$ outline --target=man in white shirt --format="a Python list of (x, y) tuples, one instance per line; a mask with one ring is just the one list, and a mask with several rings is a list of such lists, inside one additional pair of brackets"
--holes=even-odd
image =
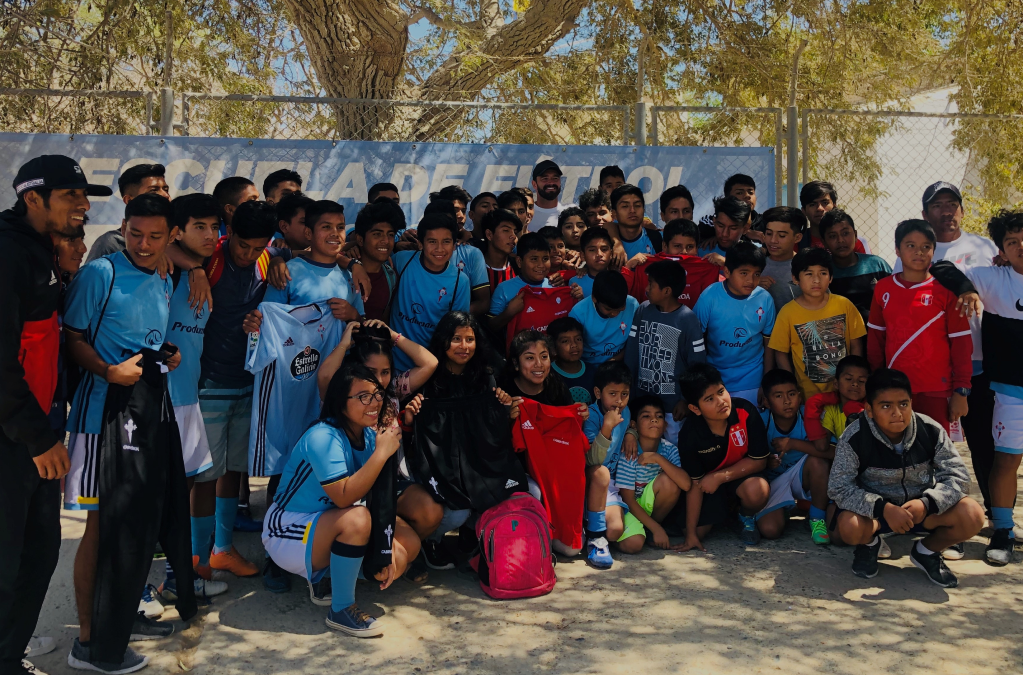
[[(961, 191), (950, 182), (940, 181), (926, 188), (922, 201), (922, 216), (933, 228), (937, 239), (933, 261), (949, 260), (962, 269), (991, 266), (999, 251), (992, 240), (961, 230), (964, 214)], [(964, 434), (968, 443), (978, 486), (983, 494), (985, 508), (989, 509), (991, 504), (987, 481), (994, 459), (994, 441), (992, 435), (992, 420), (994, 401), (989, 378), (982, 370), (981, 316), (974, 316), (970, 321), (973, 344), (973, 375), (970, 389), (964, 392), (967, 396), (969, 413), (961, 419)], [(902, 261), (897, 259), (892, 273), (902, 272)]]
[(558, 199), (562, 189), (561, 184), (562, 172), (558, 164), (550, 160), (545, 160), (538, 163), (534, 168), (532, 174), (532, 186), (535, 193), (534, 215), (528, 226), (529, 232), (535, 232), (546, 226), (558, 227), (558, 217), (561, 212), (574, 204), (560, 204)]

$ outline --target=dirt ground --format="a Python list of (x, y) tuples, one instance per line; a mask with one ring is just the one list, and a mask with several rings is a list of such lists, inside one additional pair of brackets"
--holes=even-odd
[[(500, 602), (486, 598), (475, 581), (455, 570), (435, 572), (421, 589), (401, 580), (385, 592), (361, 581), (356, 594), (361, 607), (384, 622), (384, 637), (360, 640), (331, 631), (324, 624), (325, 609), (311, 604), (304, 581), (294, 577), (292, 592), (276, 596), (264, 590), (260, 578), (228, 579), (230, 591), (213, 602), (189, 628), (178, 622), (179, 631), (168, 639), (134, 645), (153, 659), (146, 672), (233, 675), (342, 672), (467, 674), (474, 673), (702, 673), (747, 675), (780, 671), (792, 675), (887, 673), (960, 673), (974, 675), (1023, 673), (1023, 568), (1018, 551), (1013, 565), (993, 568), (981, 561), (988, 531), (966, 545), (966, 559), (948, 564), (960, 576), (959, 588), (946, 590), (933, 585), (909, 562), (910, 537), (889, 538), (893, 553), (874, 580), (863, 580), (851, 575), (851, 548), (814, 546), (805, 520), (793, 518), (783, 539), (745, 548), (732, 530), (722, 530), (706, 540), (708, 552), (671, 553), (648, 548), (638, 556), (616, 554), (612, 571), (594, 571), (577, 559), (557, 564), (558, 584), (548, 597)], [(72, 560), (85, 522), (82, 513), (64, 512), (61, 563), (53, 578), (37, 633), (56, 637), (58, 650), (33, 660), (42, 671), (53, 674), (73, 673), (65, 659), (78, 628), (72, 586)], [(263, 558), (258, 534), (236, 534), (236, 545), (251, 561)], [(252, 506), (261, 515), (265, 501), (264, 481), (253, 481)], [(163, 562), (153, 564), (153, 582), (162, 578)], [(1023, 522), (1023, 507), (1016, 510), (1017, 522)], [(162, 618), (176, 619), (173, 607)]]

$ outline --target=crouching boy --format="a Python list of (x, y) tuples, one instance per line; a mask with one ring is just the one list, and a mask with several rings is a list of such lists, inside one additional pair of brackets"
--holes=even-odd
[(967, 495), (969, 476), (964, 463), (940, 424), (912, 410), (912, 390), (908, 377), (900, 371), (882, 368), (872, 374), (866, 384), (865, 416), (849, 424), (838, 443), (829, 481), (829, 495), (836, 503), (831, 517), (832, 537), (856, 546), (852, 570), (858, 576), (871, 579), (878, 574), (878, 553), (881, 547), (880, 534), (891, 532), (902, 534), (913, 532), (927, 535), (913, 546), (909, 559), (935, 584), (947, 588), (958, 586), (957, 578), (946, 565), (939, 551), (969, 539), (981, 530), (985, 518), (983, 509)]

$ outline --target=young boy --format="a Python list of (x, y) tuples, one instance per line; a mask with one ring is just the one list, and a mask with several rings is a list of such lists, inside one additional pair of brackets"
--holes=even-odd
[(468, 217), (470, 222), (467, 222), (464, 227), (472, 232), (472, 236), (479, 241), (482, 241), (482, 221), (486, 214), (497, 208), (497, 198), (492, 192), (481, 192), (472, 199), (469, 205)]
[[(470, 311), (470, 280), (453, 262), (457, 229), (455, 221), (449, 216), (435, 213), (424, 216), (419, 223), (417, 232), (423, 251), (402, 251), (393, 256), (394, 266), (398, 274), (398, 282), (392, 307), (390, 326), (417, 344), (427, 346), (438, 322), (448, 312), (453, 310)], [(393, 352), (395, 372), (404, 372), (414, 365), (409, 357), (400, 349)]]
[(515, 252), (519, 234), (523, 229), (521, 221), (514, 213), (502, 208), (496, 208), (483, 217), (481, 225), (482, 235), (486, 242), (484, 257), (491, 290), (491, 302), (493, 302), (493, 296), (500, 284), (513, 278), (517, 275), (510, 261)]
[(770, 499), (757, 515), (757, 526), (763, 537), (773, 539), (782, 536), (786, 522), (786, 511), (795, 506), (797, 501), (811, 501), (809, 520), (812, 541), (819, 545), (827, 545), (830, 541), (826, 524), (828, 478), (833, 451), (820, 452), (808, 439), (800, 409), (801, 396), (794, 373), (779, 369), (773, 369), (764, 375), (762, 387), (769, 409), (761, 413), (773, 452), (767, 460), (767, 469), (761, 474), (770, 484)]
[(648, 284), (646, 291), (647, 300), (641, 305), (635, 314), (626, 346), (625, 361), (634, 376), (634, 385), (637, 392), (659, 396), (665, 405), (665, 439), (677, 439), (678, 429), (686, 413), (686, 402), (682, 399), (678, 385), (679, 380), (692, 365), (707, 360), (703, 332), (698, 315), (678, 301), (678, 288), (686, 288), (686, 270), (671, 259), (651, 263), (646, 269)]
[(775, 324), (775, 307), (770, 293), (759, 286), (760, 276), (765, 265), (766, 253), (751, 242), (739, 242), (728, 249), (725, 262), (726, 276), (725, 280), (706, 289), (695, 306), (695, 311), (707, 339), (707, 362), (717, 368), (733, 398), (743, 398), (756, 406), (762, 374), (774, 366), (773, 355), (765, 352)]
[(273, 241), (275, 245), (287, 247), (295, 251), (308, 249), (309, 245), (309, 232), (305, 225), (306, 210), (316, 202), (300, 193), (284, 196), (276, 205), (278, 221), (278, 227), (281, 237)]
[(565, 241), (560, 229), (552, 226), (546, 226), (537, 231), (547, 242), (550, 248), (550, 269), (548, 275), (548, 279), (552, 286), (563, 286), (568, 280), (576, 277), (576, 269), (568, 266), (566, 261), (567, 257), (567, 249)]
[(828, 292), (834, 266), (829, 253), (821, 248), (802, 249), (792, 260), (792, 278), (799, 286), (802, 294), (779, 311), (768, 347), (774, 351), (778, 367), (794, 372), (805, 401), (818, 393), (832, 391), (835, 386), (835, 368), (838, 362), (848, 354), (864, 355), (866, 328), (858, 310), (848, 299)]
[(864, 357), (856, 355), (848, 355), (838, 362), (836, 369), (836, 387), (834, 391), (814, 395), (806, 402), (804, 415), (807, 438), (820, 453), (825, 453), (829, 459), (833, 457), (833, 447), (844, 432), (851, 417), (864, 411), (865, 385), (870, 373), (870, 365)]
[(629, 293), (640, 302), (645, 301), (648, 282), (646, 271), (649, 266), (658, 261), (669, 260), (675, 262), (683, 268), (686, 274), (686, 288), (677, 296), (680, 302), (692, 309), (705, 289), (718, 282), (720, 275), (720, 268), (696, 256), (696, 243), (698, 232), (696, 224), (688, 220), (678, 219), (668, 222), (663, 232), (661, 252), (640, 262), (638, 257), (630, 261), (621, 271), (629, 286)]
[(547, 278), (550, 270), (550, 248), (546, 239), (540, 233), (526, 233), (517, 242), (515, 260), (519, 269), (520, 275), (499, 284), (491, 301), (488, 321), (491, 329), (500, 333), (516, 315), (524, 309), (524, 301), (519, 291), (525, 286), (549, 288), (550, 284)]
[(588, 227), (586, 216), (582, 209), (578, 207), (570, 207), (562, 211), (559, 217), (559, 223), (558, 228), (567, 249), (581, 253), (581, 237)]
[(519, 193), (525, 201), (525, 216), (521, 217), (523, 222), (523, 232), (529, 231), (529, 227), (534, 217), (535, 209), (535, 197), (532, 189), (526, 186), (517, 186), (507, 192)]
[(988, 231), (1001, 256), (1010, 264), (1000, 267), (974, 267), (967, 269), (966, 274), (976, 285), (985, 305), (982, 327), (983, 369), (991, 378), (991, 389), (995, 392), (992, 431), (995, 447), (993, 463), (989, 474), (990, 508), (994, 531), (984, 555), (988, 563), (999, 567), (1011, 562), (1015, 543), (1013, 509), (1017, 489), (1017, 474), (1023, 452), (1023, 372), (1021, 368), (1020, 347), (1023, 342), (1023, 321), (1020, 317), (1021, 299), (1023, 295), (1023, 211), (1005, 211), (992, 218), (988, 224)]
[(625, 184), (625, 175), (622, 169), (616, 165), (610, 165), (602, 168), (599, 174), (599, 183), (600, 189), (609, 195), (616, 189)]
[(517, 234), (521, 234), (525, 232), (530, 216), (530, 211), (529, 207), (531, 203), (522, 192), (515, 189), (502, 192), (497, 199), (497, 208), (509, 211), (516, 216), (519, 220), (521, 227)]
[(584, 261), (583, 275), (570, 279), (570, 285), (579, 286), (583, 292), (583, 297), (589, 297), (592, 291), (594, 280), (598, 274), (608, 269), (613, 249), (614, 242), (609, 232), (604, 227), (592, 227), (584, 232), (580, 240)]
[(858, 241), (854, 221), (846, 212), (836, 208), (825, 213), (819, 222), (819, 229), (825, 248), (831, 252), (835, 269), (831, 287), (832, 292), (847, 298), (858, 308), (865, 321), (870, 313), (870, 307), (875, 288), (879, 281), (891, 275), (891, 268), (885, 260), (877, 256), (857, 252), (856, 245)]
[[(695, 203), (691, 193), (685, 185), (676, 185), (665, 190), (659, 197), (659, 208), (662, 224), (665, 228), (669, 222), (678, 219), (692, 221)], [(696, 236), (698, 240), (698, 227)]]
[(587, 535), (587, 564), (598, 569), (609, 569), (613, 564), (607, 540), (617, 541), (623, 530), (621, 502), (612, 478), (620, 461), (622, 447), (630, 422), (629, 400), (631, 374), (624, 364), (612, 361), (601, 364), (596, 370), (592, 393), (596, 402), (589, 406), (589, 416), (582, 425), (584, 433), (591, 444), (591, 450), (587, 457), (586, 475), (587, 481), (587, 500), (585, 516), (585, 528)]
[(760, 279), (760, 286), (770, 292), (777, 311), (801, 294), (799, 287), (793, 280), (791, 262), (802, 239), (802, 234), (807, 222), (805, 215), (799, 210), (792, 207), (779, 206), (764, 211), (761, 221), (764, 225), (764, 246), (768, 255), (763, 273)]
[(740, 538), (744, 544), (754, 545), (761, 540), (754, 516), (768, 503), (769, 483), (757, 474), (765, 469), (770, 451), (763, 421), (756, 407), (743, 399), (731, 397), (723, 384), (721, 375), (717, 369), (707, 363), (694, 365), (680, 380), (680, 388), (690, 413), (680, 430), (676, 446), (680, 449), (681, 468), (692, 478), (693, 484), (686, 494), (686, 540), (679, 550), (705, 549), (701, 542), (714, 526), (728, 521), (736, 501), (739, 506), (739, 518), (742, 528)]
[[(869, 314), (868, 357), (872, 368), (886, 367), (898, 369), (909, 377), (914, 392), (913, 409), (930, 417), (949, 433), (950, 425), (968, 412), (966, 395), (970, 394), (973, 344), (968, 320), (959, 314), (957, 296), (939, 284), (930, 272), (936, 239), (934, 231), (926, 221), (917, 219), (900, 222), (895, 231), (896, 252), (902, 263), (902, 272), (877, 281)], [(827, 213), (820, 223), (827, 244), (838, 227), (827, 227), (834, 214), (842, 213), (836, 209)]]
[[(669, 538), (661, 523), (675, 507), (681, 495), (691, 490), (693, 483), (690, 477), (682, 468), (677, 447), (665, 439), (665, 406), (659, 397), (648, 394), (636, 398), (631, 405), (639, 438), (636, 459), (619, 458), (615, 476), (615, 487), (627, 509), (622, 519), (622, 531), (617, 540), (619, 549), (625, 553), (640, 553), (646, 541), (646, 530), (650, 531), (654, 546), (663, 549), (670, 548)], [(622, 506), (610, 506), (609, 511), (622, 509)]]
[(580, 195), (579, 207), (584, 211), (587, 228), (593, 228), (599, 226), (604, 227), (613, 222), (614, 217), (611, 211), (609, 193), (599, 188), (590, 188)]
[(610, 195), (611, 207), (615, 217), (619, 237), (626, 254), (626, 259), (631, 261), (640, 255), (640, 262), (661, 250), (661, 233), (643, 227), (645, 200), (642, 190), (636, 186), (625, 184), (616, 188)]
[(405, 228), (406, 220), (403, 212), (397, 204), (389, 200), (385, 199), (363, 207), (357, 215), (353, 233), (354, 240), (361, 252), (360, 262), (369, 277), (371, 284), (370, 296), (364, 300), (364, 314), (366, 319), (387, 321), (390, 316), (391, 303), (397, 282), (397, 273), (390, 264), (390, 258), (394, 251), (395, 234)]
[(595, 366), (612, 359), (621, 359), (638, 304), (635, 298), (628, 295), (626, 282), (620, 273), (612, 270), (605, 270), (597, 275), (593, 282), (592, 296), (588, 299), (583, 299), (575, 305), (569, 315), (584, 326), (584, 345), (583, 360), (589, 365)]
[[(808, 221), (808, 226), (801, 244), (801, 248), (809, 247), (826, 248), (819, 228), (821, 221), (825, 214), (837, 207), (837, 192), (832, 184), (826, 181), (814, 180), (806, 184), (801, 188), (799, 197), (801, 208)], [(858, 237), (854, 246), (856, 253), (871, 254), (868, 243), (864, 238)]]
[(968, 495), (969, 475), (965, 465), (945, 431), (929, 417), (914, 413), (912, 406), (912, 388), (908, 377), (899, 371), (883, 367), (872, 374), (866, 384), (866, 416), (850, 423), (837, 445), (829, 481), (829, 496), (835, 501), (831, 536), (856, 547), (852, 569), (857, 576), (868, 579), (878, 574), (878, 556), (881, 546), (880, 533), (925, 533), (926, 537), (916, 542), (910, 553), (910, 561), (925, 573), (932, 583), (945, 588), (957, 587), (957, 578), (945, 564), (940, 551), (975, 536), (984, 525), (984, 510)]
[(554, 345), (555, 357), (551, 365), (553, 370), (564, 380), (572, 396), (574, 402), (589, 405), (594, 402), (593, 393), (595, 369), (586, 365), (582, 360), (583, 350), (583, 326), (574, 318), (567, 316), (553, 321), (548, 325), (547, 333)]
[(702, 244), (699, 250), (701, 256), (720, 267), (724, 265), (727, 250), (737, 243), (748, 230), (750, 207), (748, 203), (732, 196), (725, 196), (714, 199), (713, 235)]

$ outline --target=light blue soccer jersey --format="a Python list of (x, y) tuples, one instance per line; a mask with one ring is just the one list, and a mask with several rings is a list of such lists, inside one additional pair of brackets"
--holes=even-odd
[(583, 291), (583, 298), (589, 298), (592, 293), (592, 289), (594, 278), (584, 273), (581, 277), (574, 277), (569, 281), (569, 285), (575, 284), (580, 286)]
[[(157, 349), (164, 343), (173, 288), (172, 278), (163, 279), (154, 271), (137, 268), (124, 251), (97, 259), (83, 267), (69, 287), (65, 305), (64, 328), (77, 333), (81, 333), (104, 361), (112, 365), (119, 364), (143, 348)], [(99, 434), (102, 424), (102, 417), (108, 383), (101, 377), (87, 371), (76, 391), (71, 407), (67, 429), (73, 433)]]
[(168, 374), (168, 387), (173, 407), (198, 404), (198, 385), (201, 369), (200, 363), (203, 347), (205, 328), (210, 314), (206, 303), (196, 309), (191, 308), (188, 301), (190, 286), (187, 273), (182, 273), (171, 300), (166, 336), (166, 341), (177, 346), (181, 355), (180, 366)]
[(263, 301), (296, 306), (317, 303), (333, 298), (345, 300), (355, 307), (361, 317), (365, 312), (361, 294), (352, 290), (351, 275), (335, 263), (328, 264), (318, 263), (298, 256), (287, 263), (291, 279), (284, 289), (278, 289), (268, 284)]
[[(641, 465), (638, 461), (638, 457), (643, 451), (641, 447), (636, 450), (638, 451), (637, 459), (633, 460), (620, 459), (615, 476), (615, 484), (620, 489), (634, 490), (638, 499), (647, 484), (653, 482), (661, 471), (659, 464), (651, 464)], [(679, 455), (677, 447), (668, 441), (661, 439), (657, 452), (671, 463), (681, 468)]]
[(520, 291), (524, 286), (528, 285), (535, 288), (550, 288), (549, 280), (545, 279), (539, 284), (529, 284), (520, 276), (518, 276), (500, 283), (497, 287), (492, 298), (489, 313), (492, 316), (500, 315), (506, 308), (509, 303)]
[[(609, 448), (603, 465), (607, 467), (614, 478), (620, 457), (623, 440), (631, 420), (631, 412), (627, 406), (622, 411), (622, 421), (613, 429)], [(599, 401), (589, 406), (590, 415), (583, 425), (583, 431), (591, 445), (596, 436), (601, 432), (605, 415), (600, 409)]]
[[(761, 411), (761, 416), (764, 421), (767, 432), (767, 440), (773, 454), (774, 451), (772, 443), (775, 438), (788, 438), (796, 440), (808, 440), (803, 421), (803, 412), (801, 408), (795, 424), (788, 434), (779, 431), (770, 410)], [(781, 464), (776, 469), (766, 469), (762, 474), (766, 480), (771, 481), (784, 473), (804, 457), (805, 453), (789, 449), (781, 459)]]
[(466, 274), (471, 286), (470, 291), (484, 286), (489, 287), (489, 279), (485, 260), (481, 250), (469, 243), (457, 245), (452, 259), (460, 271)]
[[(274, 499), (278, 507), (286, 511), (305, 513), (319, 513), (335, 506), (322, 487), (349, 477), (357, 471), (358, 467), (354, 459), (352, 446), (344, 431), (324, 422), (320, 422), (308, 429), (300, 438), (290, 455), (284, 467), (280, 484)], [(364, 444), (371, 453), (375, 447), (376, 432), (371, 428), (364, 428)]]
[(569, 316), (578, 320), (584, 327), (584, 344), (583, 359), (587, 364), (594, 365), (607, 361), (624, 349), (639, 303), (633, 296), (627, 296), (625, 309), (613, 318), (600, 317), (592, 298), (586, 299), (577, 303), (570, 312)]
[(653, 243), (650, 239), (645, 228), (641, 228), (641, 234), (636, 240), (630, 241), (621, 240), (622, 245), (626, 253), (627, 258), (630, 259), (638, 253), (642, 253), (648, 255), (653, 255), (657, 252), (654, 247)]
[(726, 388), (732, 391), (744, 391), (758, 388), (762, 377), (765, 345), (764, 338), (770, 336), (775, 322), (775, 309), (773, 299), (767, 290), (757, 286), (749, 296), (742, 298), (735, 296), (727, 290), (725, 281), (713, 284), (703, 291), (694, 309), (706, 336), (707, 362), (719, 370)]
[[(466, 274), (459, 271), (456, 265), (449, 263), (442, 272), (432, 272), (423, 265), (421, 252), (403, 251), (393, 255), (394, 267), (399, 275), (396, 291), (393, 296), (390, 327), (419, 345), (427, 346), (440, 319), (448, 312), (453, 310), (470, 311), (470, 282)], [(393, 354), (395, 372), (403, 372), (414, 366), (411, 360), (401, 349), (394, 349)]]
[(313, 304), (296, 307), (265, 302), (258, 305), (263, 317), (259, 333), (250, 334), (245, 369), (255, 374), (249, 445), (249, 474), (255, 476), (277, 475), (281, 472), (292, 448), (309, 425), (319, 416), (320, 406), (316, 377), (321, 360), (335, 348), (340, 341), (343, 323), (335, 319), (326, 305)]

